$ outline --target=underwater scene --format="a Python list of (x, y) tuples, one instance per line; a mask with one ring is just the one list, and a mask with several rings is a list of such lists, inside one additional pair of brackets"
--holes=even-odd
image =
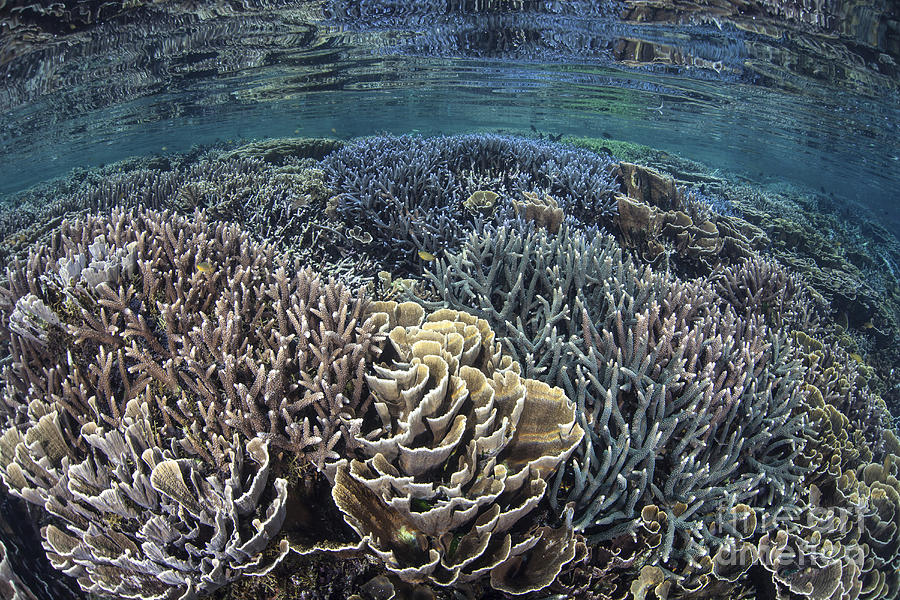
[(887, 0), (0, 0), (0, 600), (900, 600), (900, 4)]

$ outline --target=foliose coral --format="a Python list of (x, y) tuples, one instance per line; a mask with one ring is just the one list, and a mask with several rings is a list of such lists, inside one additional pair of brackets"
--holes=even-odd
[(647, 167), (621, 161), (618, 171), (624, 193), (616, 195), (617, 211), (614, 228), (623, 246), (636, 251), (639, 258), (659, 269), (672, 268), (681, 274), (707, 275), (720, 265), (740, 264), (743, 260), (751, 257), (768, 240), (748, 229), (748, 224), (740, 219), (715, 211), (694, 192), (676, 184), (674, 179)]
[(900, 592), (900, 579), (897, 572), (900, 548), (900, 445), (891, 429), (886, 407), (880, 398), (872, 394), (854, 367), (854, 362), (839, 348), (798, 331), (794, 335), (804, 363), (804, 399), (795, 410), (805, 416), (808, 424), (804, 432), (805, 444), (800, 460), (806, 468), (799, 516), (781, 522), (766, 539), (770, 560), (762, 564), (771, 571), (779, 587), (814, 597), (827, 593), (846, 598), (896, 598)]
[(373, 318), (389, 331), (390, 345), (366, 381), (374, 394), (377, 419), (367, 427), (362, 418), (358, 420), (360, 450), (366, 458), (339, 465), (333, 494), (347, 521), (391, 571), (410, 582), (431, 581), (443, 586), (464, 584), (489, 577), (492, 588), (515, 594), (541, 589), (552, 583), (562, 566), (574, 557), (575, 545), (570, 519), (557, 529), (523, 525), (546, 493), (548, 478), (580, 440), (584, 432), (575, 422), (575, 406), (560, 389), (519, 375), (519, 365), (503, 354), (487, 322), (463, 312), (442, 309), (426, 316), (419, 304), (374, 303)]

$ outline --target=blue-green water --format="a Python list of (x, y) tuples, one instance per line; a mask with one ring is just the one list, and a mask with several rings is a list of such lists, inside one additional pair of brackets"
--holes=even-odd
[[(696, 17), (694, 26), (661, 22), (642, 24), (618, 19), (614, 4), (585, 16), (582, 4), (565, 11), (536, 3), (520, 14), (514, 4), (480, 8), (389, 5), (306, 3), (222, 16), (180, 14), (172, 7), (51, 39), (40, 50), (16, 49), (5, 63), (5, 93), (0, 96), (2, 115), (0, 192), (11, 193), (79, 166), (94, 166), (128, 156), (189, 149), (194, 144), (289, 135), (352, 137), (377, 133), (493, 131), (497, 129), (611, 137), (663, 149), (760, 182), (789, 182), (829, 193), (844, 201), (886, 210), (900, 182), (896, 64), (890, 54), (897, 33), (874, 17), (859, 26), (860, 36), (874, 36), (876, 48), (865, 49), (853, 36), (841, 38), (787, 21), (768, 35), (749, 32), (714, 16)], [(664, 59), (617, 60), (616, 46), (625, 38), (678, 49), (681, 63), (693, 61), (703, 66), (668, 65)], [(897, 228), (893, 213), (885, 216)]]
[[(137, 597), (296, 600), (650, 598), (900, 598), (900, 14), (890, 1), (756, 0), (738, 3), (518, 0), (277, 0), (126, 3), (0, 0), (0, 597), (34, 600)], [(443, 328), (498, 342), (460, 373), (462, 336), (412, 345), (433, 315)], [(319, 299), (310, 272), (342, 282)], [(425, 309), (370, 305), (372, 300), (412, 300)], [(501, 417), (476, 406), (489, 386)], [(417, 401), (440, 416), (421, 422)], [(343, 310), (354, 313), (352, 327), (335, 324)], [(419, 382), (397, 374), (413, 365)]]

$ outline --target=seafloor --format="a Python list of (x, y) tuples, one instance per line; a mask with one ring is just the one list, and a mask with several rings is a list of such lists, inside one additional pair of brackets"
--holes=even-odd
[(349, 141), (291, 138), (197, 149), (187, 154), (136, 158), (67, 176), (16, 195), (0, 212), (0, 260), (8, 266), (0, 284), (3, 422), (0, 439), (0, 598), (36, 600), (101, 597), (154, 599), (625, 598), (900, 598), (900, 448), (893, 416), (900, 415), (900, 243), (863, 208), (843, 205), (825, 191), (764, 187), (663, 152), (611, 140), (475, 134), (439, 137), (368, 137)]

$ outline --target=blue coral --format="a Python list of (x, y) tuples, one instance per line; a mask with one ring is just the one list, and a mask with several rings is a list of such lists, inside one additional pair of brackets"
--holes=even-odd
[[(428, 138), (410, 136), (365, 138), (327, 156), (322, 163), (328, 185), (340, 198), (339, 211), (348, 222), (370, 231), (386, 254), (395, 258), (413, 255), (418, 249), (434, 253), (459, 246), (474, 222), (481, 218), (466, 211), (462, 202), (475, 190), (486, 189), (514, 197), (526, 191), (551, 194), (567, 213), (585, 225), (610, 222), (616, 209), (612, 197), (616, 187), (613, 174), (614, 165), (609, 158), (553, 142), (508, 136), (479, 134)], [(498, 218), (510, 217), (510, 211), (500, 210)]]

